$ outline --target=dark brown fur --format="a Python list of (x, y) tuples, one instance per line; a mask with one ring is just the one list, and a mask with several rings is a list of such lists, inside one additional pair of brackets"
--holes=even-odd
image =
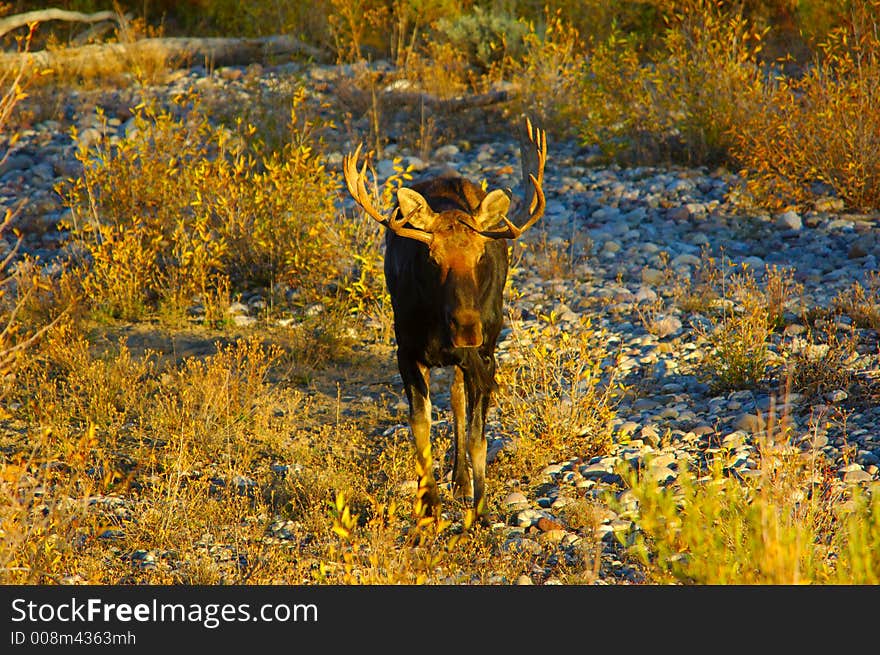
[(455, 427), (455, 452), (453, 479), (456, 496), (472, 496), (478, 515), (486, 516), (485, 489), (486, 445), (485, 420), (492, 392), (495, 388), (495, 347), (503, 323), (502, 296), (508, 269), (507, 240), (486, 238), (463, 224), (457, 217), (461, 214), (472, 216), (486, 194), (480, 187), (462, 178), (443, 177), (416, 184), (410, 188), (421, 194), (439, 216), (431, 245), (386, 232), (385, 274), (394, 312), (398, 364), (410, 406), (410, 420), (420, 466), (424, 510), (436, 513), (439, 509), (439, 493), (432, 473), (429, 382), (430, 368), (455, 366), (451, 398)]

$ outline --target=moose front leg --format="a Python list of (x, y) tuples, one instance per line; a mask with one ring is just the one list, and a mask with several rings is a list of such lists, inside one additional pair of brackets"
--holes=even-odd
[(456, 365), (453, 384), (451, 390), (451, 405), (453, 412), (454, 436), (454, 451), (455, 457), (453, 471), (453, 481), (454, 497), (461, 499), (468, 499), (472, 497), (473, 491), (471, 480), (471, 475), (468, 463), (468, 443), (467, 439), (468, 429), (467, 396), (463, 370)]
[(489, 514), (485, 492), (487, 441), (485, 435), (485, 421), (488, 409), (489, 395), (481, 390), (473, 389), (469, 406), (468, 448), (473, 475), (474, 509), (481, 522), (485, 523), (489, 522)]
[(429, 393), (430, 368), (411, 359), (404, 358), (398, 355), (399, 368), (404, 384), (410, 408), (409, 421), (415, 444), (417, 474), (419, 478), (419, 497), (416, 504), (417, 510), (425, 515), (439, 514), (440, 505), (439, 491), (433, 473), (432, 447), (430, 438), (431, 422), (431, 403)]

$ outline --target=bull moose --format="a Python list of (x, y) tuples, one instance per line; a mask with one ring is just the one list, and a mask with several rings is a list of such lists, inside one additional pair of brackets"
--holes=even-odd
[(545, 132), (526, 119), (520, 144), (524, 198), (517, 211), (508, 219), (511, 197), (502, 188), (486, 192), (478, 185), (460, 176), (441, 175), (397, 190), (396, 206), (385, 216), (374, 206), (366, 188), (367, 163), (358, 171), (361, 146), (343, 158), (343, 173), (349, 191), (364, 212), (387, 228), (384, 270), (393, 310), (398, 365), (409, 404), (409, 425), (415, 442), (417, 471), (420, 476), (421, 513), (439, 515), (440, 498), (432, 467), (430, 377), (431, 368), (455, 366), (450, 398), (454, 423), (453, 491), (456, 498), (472, 498), (476, 515), (485, 523), (489, 514), (485, 497), (486, 454), (485, 421), (491, 394), (496, 389), (494, 352), (503, 321), (502, 297), (508, 270), (508, 239), (516, 239), (539, 220), (545, 211), (543, 176), (547, 150)]

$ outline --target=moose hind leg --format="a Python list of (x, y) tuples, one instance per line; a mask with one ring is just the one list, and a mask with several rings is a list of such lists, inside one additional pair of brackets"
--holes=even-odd
[(468, 444), (467, 439), (469, 419), (467, 409), (467, 396), (463, 371), (460, 367), (456, 366), (451, 392), (451, 405), (453, 413), (454, 433), (454, 451), (453, 484), (454, 496), (461, 499), (472, 498), (473, 490), (468, 462)]
[(433, 465), (430, 435), (431, 425), (431, 404), (429, 392), (430, 368), (412, 360), (405, 360), (399, 357), (399, 368), (404, 384), (410, 408), (409, 423), (415, 443), (417, 473), (419, 477), (419, 495), (416, 505), (418, 513), (426, 515), (438, 514), (440, 506), (439, 492), (433, 474)]

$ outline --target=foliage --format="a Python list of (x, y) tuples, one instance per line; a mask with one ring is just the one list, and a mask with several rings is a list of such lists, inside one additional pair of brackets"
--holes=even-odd
[(787, 428), (784, 419), (771, 427), (762, 445), (756, 475), (740, 481), (724, 473), (723, 453), (710, 463), (707, 470), (680, 470), (675, 487), (664, 487), (631, 469), (623, 473), (638, 504), (638, 522), (642, 531), (635, 536), (631, 549), (649, 568), (652, 578), (659, 582), (670, 581), (691, 584), (874, 584), (880, 571), (871, 549), (878, 539), (878, 499), (855, 491), (855, 503), (840, 505), (834, 495), (828, 493), (827, 473), (820, 467), (818, 458), (803, 455), (787, 444)]
[(614, 368), (604, 369), (612, 356), (606, 349), (602, 330), (596, 330), (587, 322), (571, 335), (554, 315), (543, 316), (540, 324), (531, 330), (515, 329), (511, 366), (502, 366), (501, 383), (498, 401), (505, 429), (511, 436), (514, 449), (510, 466), (529, 474), (552, 462), (573, 454), (585, 458), (604, 453), (610, 445), (614, 409), (623, 391)]
[(297, 112), (304, 95), (295, 96), (290, 116), (292, 138), (280, 152), (263, 152), (250, 127), (237, 123), (235, 131), (212, 124), (193, 99), (179, 98), (175, 111), (145, 105), (136, 109), (133, 133), (116, 143), (99, 142), (95, 149), (80, 148), (79, 155), (85, 174), (65, 192), (72, 211), (73, 236), (82, 246), (88, 265), (81, 267), (83, 290), (98, 310), (117, 318), (139, 318), (160, 307), (179, 317), (198, 297), (215, 319), (223, 316), (220, 307), (231, 290), (251, 286), (285, 285), (295, 289), (304, 304), (321, 297), (327, 282), (340, 276), (348, 261), (343, 255), (345, 233), (334, 227), (332, 193), (337, 184), (309, 142), (310, 123), (297, 123)]
[(875, 155), (877, 135), (880, 131), (880, 114), (875, 110), (880, 104), (880, 41), (877, 18), (880, 5), (876, 0), (858, 0), (852, 4), (852, 15), (848, 22), (830, 33), (812, 62), (800, 78), (778, 77), (764, 91), (759, 109), (749, 115), (734, 137), (734, 153), (743, 165), (749, 188), (759, 202), (773, 208), (795, 203), (805, 204), (820, 196), (834, 194), (853, 209), (867, 209), (880, 206), (880, 169)]
[(668, 16), (660, 47), (645, 53), (632, 35), (614, 29), (606, 39), (593, 43), (585, 65), (579, 106), (583, 108), (579, 129), (585, 143), (599, 145), (607, 155), (630, 162), (679, 161), (691, 164), (711, 163), (727, 158), (730, 145), (730, 131), (755, 110), (758, 94), (763, 87), (763, 75), (758, 61), (763, 34), (740, 14), (729, 12), (718, 2), (697, 0), (677, 13)]
[(571, 136), (581, 123), (584, 112), (589, 111), (588, 102), (581, 91), (583, 84), (583, 48), (581, 34), (558, 14), (546, 17), (544, 30), (540, 33), (534, 23), (530, 23), (523, 37), (523, 54), (519, 56), (509, 55), (504, 62), (505, 71), (514, 85), (523, 90), (512, 103), (514, 112), (526, 113), (532, 116), (554, 134), (565, 137)]
[(627, 474), (639, 504), (639, 523), (644, 533), (637, 537), (634, 549), (644, 563), (651, 566), (660, 580), (680, 581), (692, 584), (793, 584), (818, 581), (815, 576), (825, 576), (816, 548), (818, 513), (817, 505), (808, 501), (791, 505), (791, 498), (768, 484), (741, 484), (723, 475), (717, 462), (709, 474), (699, 478), (691, 471), (679, 472), (679, 489), (661, 489), (646, 476), (640, 478)]
[(485, 10), (477, 5), (471, 12), (454, 18), (442, 18), (436, 22), (435, 31), (437, 37), (451, 44), (455, 50), (465, 53), (471, 64), (486, 72), (508, 57), (518, 58), (523, 51), (526, 28), (525, 24), (517, 20), (515, 16), (504, 12)]
[[(382, 273), (380, 225), (336, 207), (340, 184), (321, 156), (323, 123), (307, 112), (304, 89), (229, 111), (185, 95), (166, 107), (148, 101), (136, 108), (127, 135), (80, 145), (83, 176), (62, 189), (69, 208), (73, 259), (56, 270), (14, 252), (15, 232), (0, 277), (0, 583), (196, 584), (507, 583), (547, 566), (565, 570), (571, 555), (536, 539), (537, 551), (516, 550), (494, 530), (474, 529), (471, 513), (449, 502), (440, 521), (420, 516), (411, 445), (397, 386), (375, 378), (392, 379), (390, 310)], [(802, 201), (831, 190), (856, 208), (875, 206), (877, 181), (869, 156), (877, 128), (875, 2), (856, 0), (846, 21), (825, 1), (756, 0), (739, 3), (673, 0), (616, 3), (530, 0), (325, 0), (314, 3), (120, 3), (204, 33), (265, 34), (283, 30), (332, 48), (341, 62), (387, 56), (399, 69), (385, 78), (370, 74), (354, 117), (369, 112), (376, 158), (386, 138), (378, 101), (379, 84), (403, 79), (444, 98), (508, 79), (521, 91), (505, 110), (528, 112), (561, 136), (574, 134), (624, 162), (738, 160), (763, 203)], [(638, 557), (656, 583), (877, 583), (880, 579), (880, 498), (864, 492), (842, 502), (817, 453), (793, 449), (794, 429), (784, 418), (759, 438), (758, 466), (738, 480), (723, 448), (715, 461), (679, 471), (677, 486), (662, 488), (638, 471), (621, 471), (639, 505), (630, 555)], [(490, 417), (489, 431), (508, 444), (490, 464), (491, 494), (503, 494), (550, 462), (602, 455), (610, 448), (622, 386), (607, 331), (540, 311), (537, 320), (511, 320), (511, 338), (499, 357), (497, 409)], [(845, 289), (798, 340), (782, 332), (800, 289), (787, 270), (718, 269), (711, 258), (673, 291), (672, 301), (707, 327), (706, 373), (719, 391), (760, 385), (780, 359), (792, 390), (814, 397), (853, 386), (857, 342), (839, 329), (845, 315), (855, 328), (878, 328), (876, 279)], [(785, 26), (803, 26), (808, 15), (836, 27), (803, 77), (770, 78), (764, 44)], [(232, 295), (256, 290), (291, 304), (294, 322), (256, 327), (252, 338), (215, 337)], [(573, 501), (557, 514), (590, 557), (583, 579), (596, 580), (605, 543), (596, 536), (603, 511), (592, 496)], [(543, 277), (574, 275), (574, 233), (571, 242), (528, 244), (529, 265)], [(395, 159), (392, 175), (373, 184), (374, 204), (386, 212), (411, 172)], [(22, 77), (1, 76), (0, 127), (5, 127), (22, 95)], [(439, 394), (435, 460), (441, 480), (451, 431)], [(364, 343), (350, 326), (366, 318), (380, 338)], [(121, 63), (142, 84), (153, 77), (144, 62)], [(208, 325), (184, 330), (181, 325), (199, 305)], [(0, 225), (5, 237), (13, 227), (14, 207)], [(817, 26), (804, 38), (818, 44), (826, 37)], [(64, 5), (90, 11), (95, 3), (85, 0)], [(130, 38), (154, 32), (138, 23)], [(449, 133), (467, 129), (455, 116)], [(132, 323), (89, 322), (107, 316)]]

